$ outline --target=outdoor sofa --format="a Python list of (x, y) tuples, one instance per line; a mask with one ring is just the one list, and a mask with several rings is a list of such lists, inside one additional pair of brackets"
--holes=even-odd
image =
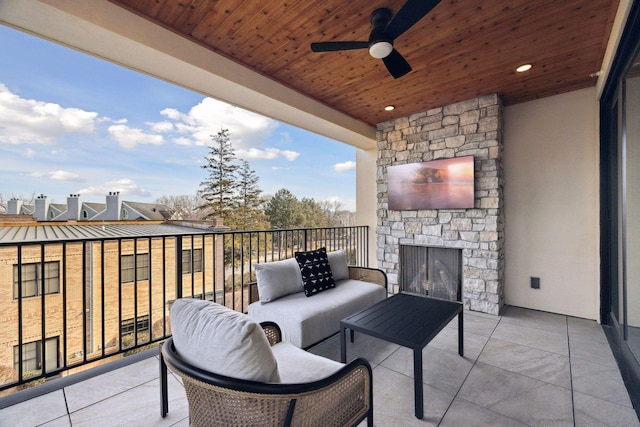
[(300, 348), (306, 348), (339, 332), (339, 323), (341, 319), (371, 306), (387, 297), (387, 277), (383, 270), (371, 268), (351, 266), (347, 265), (345, 252), (341, 250), (325, 253), (335, 287), (326, 287), (317, 292), (309, 291), (309, 277), (299, 260), (316, 262), (315, 270), (310, 273), (311, 277), (323, 275), (318, 270), (317, 254), (321, 259), (324, 248), (314, 251), (296, 253), (298, 257), (279, 261), (255, 264), (257, 281), (251, 292), (251, 303), (248, 308), (248, 314), (258, 322), (272, 321), (278, 324), (281, 329), (284, 340)]

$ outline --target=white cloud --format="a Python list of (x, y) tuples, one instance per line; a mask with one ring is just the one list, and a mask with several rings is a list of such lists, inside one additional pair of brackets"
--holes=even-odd
[(30, 159), (34, 157), (35, 153), (35, 151), (30, 148), (27, 148), (25, 151), (25, 156)]
[(325, 200), (324, 201), (334, 204), (341, 204), (341, 198), (338, 196), (332, 196), (328, 198), (323, 199)]
[(132, 180), (127, 178), (123, 178), (115, 181), (110, 181), (78, 190), (77, 192), (83, 195), (105, 196), (107, 194), (112, 191), (118, 191), (123, 196), (128, 196), (147, 197), (151, 196), (151, 193), (141, 188)]
[(338, 163), (333, 166), (333, 170), (337, 172), (343, 172), (355, 169), (356, 165), (357, 164), (353, 161), (346, 161), (348, 162)]
[(85, 180), (81, 176), (75, 173), (61, 170), (57, 170), (49, 174), (51, 179), (56, 180), (62, 181), (77, 182), (82, 182)]
[(294, 161), (300, 154), (300, 153), (293, 151), (289, 150), (286, 150), (282, 151), (282, 153), (285, 158), (290, 161)]
[(288, 132), (280, 132), (281, 139), (280, 142), (282, 144), (287, 144), (293, 142), (293, 140)]
[(64, 108), (57, 104), (30, 99), (25, 99), (11, 92), (4, 84), (0, 83), (0, 128), (2, 132), (0, 136), (0, 143), (18, 144), (27, 143), (47, 144), (66, 134), (75, 133), (89, 133), (93, 132), (98, 113), (85, 111), (77, 108)]
[(152, 131), (160, 133), (164, 133), (173, 131), (174, 128), (173, 123), (167, 121), (163, 121), (161, 122), (147, 122), (147, 125), (149, 125)]
[(278, 125), (276, 121), (265, 117), (211, 98), (204, 98), (200, 103), (192, 107), (188, 112), (184, 113), (172, 108), (163, 109), (160, 113), (169, 120), (148, 124), (153, 130), (159, 124), (165, 127), (172, 123), (173, 129), (165, 132), (171, 132), (173, 136), (171, 140), (181, 145), (188, 145), (207, 146), (211, 141), (211, 136), (216, 134), (222, 129), (228, 129), (234, 149), (246, 148), (265, 140)]
[(161, 145), (165, 142), (163, 136), (149, 133), (146, 133), (139, 129), (129, 127), (123, 124), (117, 124), (109, 127), (108, 130), (112, 137), (114, 139), (123, 147), (129, 149), (135, 148), (137, 144), (142, 144)]
[(281, 156), (285, 158), (290, 161), (294, 161), (298, 157), (300, 153), (288, 150), (281, 150), (274, 148), (259, 149), (257, 148), (252, 148), (248, 149), (239, 149), (235, 150), (236, 155), (240, 158), (248, 160), (273, 160)]
[(79, 174), (72, 172), (61, 170), (55, 171), (35, 171), (31, 172), (28, 176), (39, 178), (45, 176), (52, 180), (74, 182), (81, 182), (85, 181)]

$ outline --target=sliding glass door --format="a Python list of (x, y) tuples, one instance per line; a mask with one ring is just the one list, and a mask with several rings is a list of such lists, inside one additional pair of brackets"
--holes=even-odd
[(621, 176), (622, 180), (621, 205), (623, 217), (621, 227), (623, 239), (620, 253), (624, 292), (622, 296), (625, 315), (624, 321), (624, 335), (630, 350), (637, 361), (640, 361), (640, 57), (637, 53), (632, 59), (621, 88), (624, 100), (622, 134), (619, 142), (620, 146), (622, 170)]
[(601, 126), (600, 163), (601, 271), (601, 319), (615, 355), (620, 365), (634, 404), (640, 406), (640, 2), (634, 2), (600, 101)]

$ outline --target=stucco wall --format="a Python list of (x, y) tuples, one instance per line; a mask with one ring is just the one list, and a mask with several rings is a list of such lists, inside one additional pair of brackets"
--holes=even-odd
[[(599, 301), (599, 227), (598, 176), (598, 106), (595, 87), (521, 104), (505, 107), (504, 113), (505, 241), (505, 298), (507, 304), (592, 319), (598, 319)], [(540, 289), (530, 289), (531, 276), (540, 277)]]

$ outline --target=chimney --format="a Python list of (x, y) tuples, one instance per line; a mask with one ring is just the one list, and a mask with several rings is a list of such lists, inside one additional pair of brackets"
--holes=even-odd
[(119, 220), (122, 206), (122, 202), (120, 198), (120, 192), (110, 192), (106, 197), (106, 204), (105, 215), (99, 219), (108, 220)]
[(22, 207), (23, 201), (15, 198), (13, 198), (8, 201), (7, 208), (7, 214), (16, 215), (20, 214), (20, 211)]
[(49, 208), (49, 201), (45, 195), (42, 194), (36, 198), (35, 203), (35, 211), (34, 215), (37, 221), (47, 221), (47, 215)]
[(67, 199), (67, 211), (65, 215), (65, 219), (80, 220), (81, 211), (80, 194), (70, 194)]

